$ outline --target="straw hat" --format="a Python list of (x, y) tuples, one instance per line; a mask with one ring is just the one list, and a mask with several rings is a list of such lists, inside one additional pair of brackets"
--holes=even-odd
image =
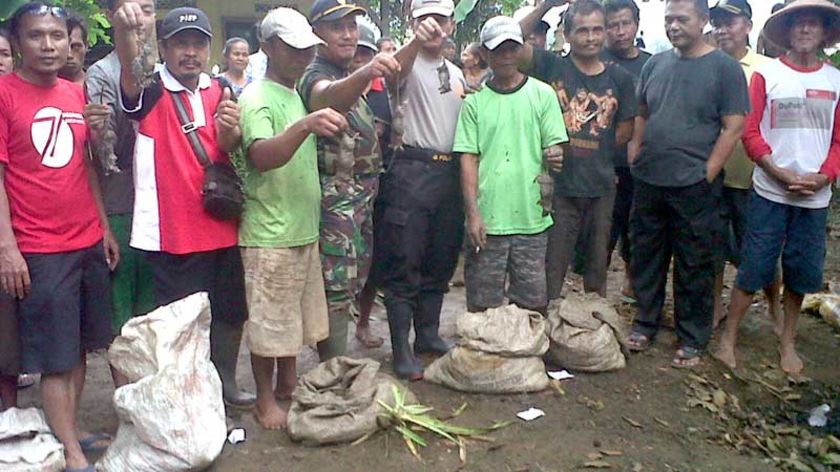
[(840, 7), (830, 0), (795, 0), (772, 14), (765, 24), (762, 35), (772, 43), (785, 49), (790, 47), (787, 21), (794, 13), (804, 11), (812, 11), (828, 19), (826, 33), (826, 44), (830, 46), (835, 44), (840, 38)]

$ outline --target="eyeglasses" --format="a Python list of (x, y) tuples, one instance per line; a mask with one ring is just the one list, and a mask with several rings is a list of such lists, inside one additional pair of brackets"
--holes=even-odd
[(59, 6), (52, 6), (37, 2), (33, 2), (31, 3), (27, 3), (21, 6), (16, 16), (20, 17), (24, 15), (32, 15), (43, 16), (49, 14), (55, 17), (63, 19), (67, 17), (67, 13), (65, 9)]

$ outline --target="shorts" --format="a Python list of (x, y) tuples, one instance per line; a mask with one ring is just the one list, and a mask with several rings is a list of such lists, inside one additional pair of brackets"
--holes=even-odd
[(12, 296), (5, 293), (0, 293), (0, 375), (11, 376), (17, 376), (20, 372), (20, 348), (18, 332), (18, 322), (15, 307), (15, 300)]
[(111, 325), (111, 296), (108, 270), (102, 242), (88, 248), (70, 252), (50, 254), (24, 254), (31, 280), (31, 294), (17, 303), (21, 359), (21, 371), (29, 373), (53, 374), (70, 372), (79, 364), (82, 352), (107, 348), (112, 340)]
[(502, 306), (506, 293), (505, 287), (507, 282), (507, 296), (510, 302), (523, 308), (534, 309), (543, 309), (547, 304), (546, 267), (547, 231), (532, 235), (512, 235), (496, 236), (488, 235), (486, 246), (479, 251), (469, 243), (466, 244), (465, 264), (464, 269), (467, 305), (468, 310), (474, 312)]
[(782, 261), (783, 282), (786, 288), (798, 294), (816, 293), (823, 289), (823, 268), (826, 250), (826, 229), (828, 208), (809, 209), (773, 202), (762, 197), (753, 191), (750, 199), (747, 229), (741, 254), (741, 261), (735, 283), (738, 287), (747, 292), (753, 293), (771, 284), (776, 276), (776, 262), (781, 253)]
[(242, 260), (239, 248), (234, 246), (210, 251), (179, 255), (162, 252), (143, 252), (149, 264), (154, 279), (156, 306), (164, 306), (194, 293), (203, 291), (208, 293), (213, 321), (222, 322), (235, 327), (241, 327), (247, 318)]
[(129, 246), (132, 218), (130, 214), (109, 215), (109, 224), (120, 250), (120, 261), (116, 268), (111, 274), (111, 284), (113, 308), (112, 330), (115, 335), (119, 334), (122, 327), (132, 317), (145, 314), (155, 309), (155, 298), (153, 278), (151, 270), (142, 252)]
[(329, 320), (317, 242), (308, 245), (290, 248), (263, 248), (249, 247), (241, 249), (244, 271), (246, 295), (250, 315), (245, 325), (245, 339), (251, 353), (265, 358), (296, 357), (305, 345), (311, 345), (329, 337)]

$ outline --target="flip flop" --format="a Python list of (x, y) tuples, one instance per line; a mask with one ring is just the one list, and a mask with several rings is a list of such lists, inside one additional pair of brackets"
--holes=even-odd
[(633, 331), (628, 337), (626, 343), (628, 349), (632, 352), (643, 352), (647, 350), (651, 347), (652, 343), (652, 338), (637, 331)]
[(65, 467), (64, 472), (95, 472), (95, 469), (93, 465), (89, 465), (88, 467), (79, 469), (70, 468), (66, 468)]
[[(689, 346), (682, 346), (677, 350), (676, 354), (671, 363), (671, 367), (678, 369), (692, 369), (699, 366), (702, 351), (696, 348)], [(698, 363), (692, 364), (687, 363), (696, 359)]]
[(17, 389), (22, 390), (33, 386), (36, 382), (34, 376), (27, 374), (20, 374), (17, 379)]
[[(109, 447), (112, 440), (111, 436), (105, 433), (94, 433), (84, 438), (79, 440), (80, 447), (85, 454), (94, 454), (104, 452)], [(103, 441), (108, 441), (108, 444), (104, 446), (97, 446), (96, 443)], [(87, 470), (86, 468), (81, 470)]]

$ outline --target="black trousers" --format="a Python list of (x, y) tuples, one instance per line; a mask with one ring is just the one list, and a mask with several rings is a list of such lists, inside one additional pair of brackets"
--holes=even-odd
[(720, 247), (720, 216), (719, 207), (722, 191), (722, 177), (710, 184), (704, 180), (691, 186), (675, 188), (654, 186), (637, 180), (631, 219), (632, 254), (630, 267), (633, 286), (639, 307), (634, 323), (634, 330), (653, 338), (658, 330), (664, 304), (667, 275), (672, 256), (674, 260), (674, 277), (673, 281), (675, 305), (676, 333), (682, 345), (704, 349), (709, 342), (713, 315), (713, 289), (715, 273), (715, 247)]
[(386, 307), (396, 303), (407, 303), (414, 312), (423, 297), (435, 298), (434, 307), (448, 290), (449, 282), (456, 268), (464, 234), (464, 216), (460, 186), (459, 159), (429, 151), (408, 148), (396, 156), (387, 173), (382, 177), (375, 233), (376, 274), (385, 294)]
[(610, 238), (608, 248), (608, 267), (611, 260), (612, 253), (620, 242), (620, 254), (623, 261), (629, 264), (631, 256), (630, 227), (630, 215), (633, 201), (634, 189), (634, 183), (633, 178), (628, 167), (615, 167), (615, 173), (617, 178), (616, 193), (612, 214), (612, 224)]

